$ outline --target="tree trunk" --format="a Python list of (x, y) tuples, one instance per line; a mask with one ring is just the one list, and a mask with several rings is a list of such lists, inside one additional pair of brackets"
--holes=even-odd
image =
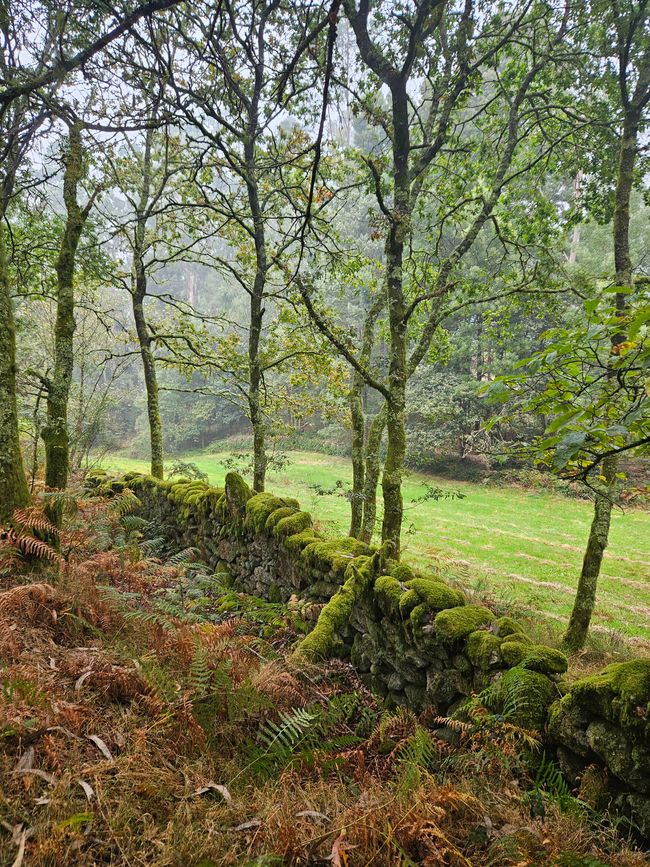
[(151, 168), (152, 148), (155, 131), (152, 127), (146, 134), (143, 160), (142, 183), (137, 211), (133, 242), (133, 273), (132, 308), (143, 368), (147, 401), (147, 409), (150, 439), (150, 470), (153, 477), (162, 479), (164, 475), (163, 435), (159, 401), (159, 392), (154, 355), (151, 348), (151, 342), (144, 309), (144, 301), (147, 295), (147, 274), (145, 260), (146, 227), (152, 205), (151, 199)]
[(382, 542), (392, 542), (394, 558), (399, 558), (401, 529), (403, 520), (402, 479), (406, 450), (405, 408), (406, 404), (407, 365), (406, 316), (403, 282), (403, 263), (405, 242), (410, 232), (410, 190), (409, 157), (410, 148), (408, 102), (405, 83), (401, 78), (391, 86), (393, 129), (393, 164), (394, 198), (390, 229), (386, 241), (386, 287), (390, 337), (389, 354), (389, 395), (386, 402), (387, 453), (382, 479), (384, 510), (382, 529)]
[(363, 517), (359, 539), (367, 544), (371, 542), (375, 529), (377, 505), (377, 492), (381, 470), (380, 452), (382, 439), (386, 426), (386, 404), (384, 404), (372, 421), (369, 427), (366, 447), (365, 472), (363, 495)]
[(587, 636), (596, 600), (597, 584), (605, 551), (608, 541), (612, 509), (616, 493), (616, 459), (610, 458), (603, 461), (603, 474), (606, 480), (606, 489), (596, 494), (593, 517), (573, 608), (563, 642), (569, 651), (576, 651), (583, 647)]
[(51, 489), (63, 489), (67, 485), (69, 465), (69, 439), (67, 423), (67, 414), (74, 362), (75, 303), (74, 292), (74, 276), (77, 250), (82, 230), (90, 209), (81, 209), (77, 201), (78, 189), (83, 173), (83, 156), (80, 124), (74, 124), (70, 127), (63, 185), (63, 195), (67, 215), (60, 249), (56, 264), (57, 284), (57, 304), (54, 337), (54, 367), (47, 391), (47, 421), (42, 431), (46, 458), (45, 483)]
[(351, 511), (351, 519), (349, 535), (355, 538), (360, 538), (364, 509), (364, 499), (365, 465), (364, 457), (365, 435), (365, 420), (363, 408), (363, 380), (355, 371), (352, 375), (352, 383), (349, 396), (351, 427), (352, 488), (350, 501)]
[[(264, 223), (258, 188), (258, 170), (256, 162), (257, 100), (260, 94), (256, 88), (257, 97), (252, 101), (250, 112), (249, 133), (244, 146), (246, 165), (246, 184), (250, 211), (253, 218), (253, 229), (255, 249), (255, 274), (250, 299), (250, 313), (248, 355), (249, 372), (248, 399), (250, 420), (253, 431), (253, 488), (258, 492), (264, 492), (267, 463), (267, 457), (265, 443), (265, 422), (261, 400), (261, 388), (263, 380), (263, 370), (260, 357), (260, 344), (265, 310), (263, 306), (268, 268)], [(258, 83), (261, 87), (260, 74), (258, 73)]]
[(133, 313), (142, 361), (147, 399), (147, 410), (150, 435), (151, 466), (151, 475), (156, 478), (162, 479), (164, 475), (163, 440), (159, 401), (159, 393), (155, 363), (143, 308), (143, 302), (146, 291), (146, 277), (143, 273), (141, 277), (145, 284), (145, 289), (143, 294), (139, 291), (133, 295)]
[[(616, 475), (618, 462), (614, 456), (603, 461), (603, 473), (607, 490), (596, 494), (594, 505), (594, 514), (573, 609), (563, 643), (571, 650), (577, 650), (584, 646), (595, 604), (597, 585), (605, 549), (608, 542), (612, 508), (617, 488)], [(632, 268), (629, 246), (630, 203), (633, 184), (635, 162), (638, 147), (639, 113), (627, 107), (620, 145), (613, 224), (613, 235), (616, 285), (627, 289), (633, 287)], [(617, 292), (616, 305), (619, 314), (624, 315), (626, 304), (626, 292)], [(625, 334), (619, 333), (612, 336), (613, 347), (625, 339)], [(614, 369), (609, 369), (610, 378), (616, 375)]]
[(15, 328), (6, 254), (4, 219), (0, 223), (0, 524), (10, 521), (14, 509), (25, 507), (29, 501), (29, 492), (24, 470), (19, 435), (16, 393), (16, 373)]

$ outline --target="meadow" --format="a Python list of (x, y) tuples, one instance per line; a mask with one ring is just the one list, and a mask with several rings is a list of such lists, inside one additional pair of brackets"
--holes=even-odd
[[(521, 614), (543, 619), (551, 631), (566, 622), (570, 612), (592, 513), (591, 503), (542, 490), (451, 481), (419, 473), (410, 473), (404, 485), (405, 515), (404, 558), (421, 566), (441, 568), (473, 595), (517, 608)], [(596, 636), (608, 633), (624, 636), (642, 647), (650, 647), (650, 512), (632, 508), (614, 512), (593, 623)], [(288, 465), (268, 475), (267, 490), (298, 498), (303, 508), (310, 511), (325, 535), (347, 533), (350, 508), (344, 492), (351, 478), (350, 463), (346, 458), (307, 452), (290, 452)], [(216, 486), (222, 483), (227, 469), (228, 452), (185, 454), (181, 460), (194, 462)], [(102, 458), (102, 465), (111, 470), (148, 472), (147, 462), (113, 454)], [(418, 502), (426, 495), (429, 486), (438, 487), (452, 496)]]

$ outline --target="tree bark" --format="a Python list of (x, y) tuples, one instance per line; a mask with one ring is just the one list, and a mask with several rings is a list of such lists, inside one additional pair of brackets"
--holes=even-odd
[(371, 542), (375, 529), (377, 505), (377, 492), (381, 471), (380, 448), (386, 426), (386, 402), (379, 411), (370, 424), (367, 436), (363, 496), (363, 517), (359, 539), (367, 544)]
[(151, 153), (154, 134), (154, 129), (149, 129), (146, 134), (143, 164), (142, 184), (136, 216), (136, 221), (133, 242), (133, 275), (132, 308), (143, 368), (147, 401), (147, 409), (150, 439), (150, 470), (153, 477), (162, 479), (164, 475), (163, 435), (159, 401), (159, 392), (154, 354), (151, 348), (151, 339), (148, 328), (144, 308), (144, 300), (147, 295), (147, 274), (145, 262), (145, 240), (146, 226), (149, 215), (151, 180)]
[(353, 372), (349, 400), (351, 423), (352, 488), (350, 501), (351, 517), (349, 536), (356, 538), (360, 538), (364, 509), (364, 501), (365, 463), (364, 458), (365, 436), (365, 418), (363, 408), (363, 379)]
[(0, 220), (0, 522), (5, 523), (9, 521), (15, 509), (25, 507), (29, 501), (29, 492), (24, 470), (19, 435), (16, 392), (16, 360), (15, 327), (6, 253), (4, 220)]
[(606, 480), (604, 490), (596, 493), (593, 517), (573, 608), (563, 642), (568, 650), (575, 651), (584, 646), (587, 636), (596, 601), (597, 585), (604, 555), (608, 542), (612, 508), (616, 497), (616, 476), (617, 462), (615, 458), (608, 458), (603, 463), (602, 470)]
[[(629, 290), (633, 288), (632, 264), (629, 244), (630, 204), (634, 180), (634, 171), (637, 154), (641, 111), (650, 87), (650, 65), (646, 63), (639, 71), (633, 97), (630, 102), (627, 90), (629, 83), (628, 71), (621, 56), (619, 75), (624, 116), (619, 152), (613, 221), (613, 236), (615, 275), (615, 286)], [(595, 604), (597, 584), (609, 535), (612, 508), (617, 490), (617, 457), (610, 457), (603, 462), (606, 490), (595, 495), (594, 514), (574, 604), (568, 627), (564, 637), (564, 643), (570, 650), (577, 650), (584, 646)], [(616, 292), (616, 306), (619, 316), (625, 315), (627, 291)], [(612, 349), (626, 337), (623, 332), (612, 335)], [(610, 379), (617, 374), (613, 368), (609, 370)]]
[(77, 201), (79, 184), (84, 174), (81, 127), (77, 122), (70, 126), (63, 184), (63, 194), (66, 211), (66, 221), (56, 265), (57, 283), (57, 303), (54, 336), (54, 365), (52, 375), (47, 385), (47, 419), (42, 431), (46, 458), (45, 483), (51, 489), (63, 489), (67, 486), (69, 466), (69, 439), (67, 423), (67, 413), (74, 363), (75, 302), (74, 291), (74, 277), (78, 245), (89, 211), (89, 207), (82, 209)]

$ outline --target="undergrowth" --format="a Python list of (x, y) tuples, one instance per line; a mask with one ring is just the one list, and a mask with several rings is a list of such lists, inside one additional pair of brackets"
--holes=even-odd
[(14, 524), (0, 534), (0, 778), (0, 863), (18, 865), (308, 865), (564, 865), (568, 867), (645, 864), (645, 858), (569, 789), (550, 758), (541, 753), (538, 736), (489, 711), (489, 695), (477, 696), (451, 718), (387, 708), (364, 687), (348, 664), (334, 660), (315, 667), (297, 666), (290, 651), (305, 626), (288, 607), (245, 596), (223, 585), (193, 550), (169, 551), (161, 530), (137, 517), (135, 497), (126, 491), (110, 502), (75, 497), (61, 529), (51, 526), (38, 506), (15, 515)]

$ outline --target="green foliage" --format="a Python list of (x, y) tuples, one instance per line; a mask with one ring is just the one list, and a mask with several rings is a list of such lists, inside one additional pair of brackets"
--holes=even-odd
[(318, 714), (299, 708), (294, 708), (291, 712), (280, 712), (278, 722), (267, 720), (261, 727), (258, 733), (259, 745), (252, 749), (252, 757), (249, 767), (250, 771), (258, 778), (267, 779), (275, 776), (279, 769), (286, 767), (296, 750), (306, 739), (309, 733), (313, 730), (318, 719)]

